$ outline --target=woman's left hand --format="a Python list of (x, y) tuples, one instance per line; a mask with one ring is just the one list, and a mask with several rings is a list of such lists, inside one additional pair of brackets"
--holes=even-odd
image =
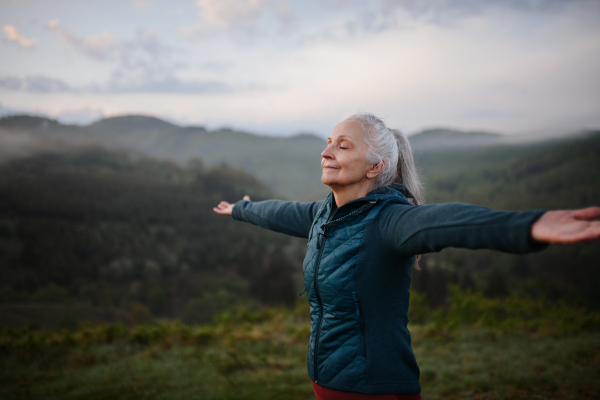
[[(213, 208), (213, 211), (221, 215), (232, 215), (233, 207), (236, 205), (223, 201), (222, 201), (217, 205), (218, 206)], [(250, 201), (250, 197), (246, 194), (243, 198), (243, 200), (245, 200)]]
[(550, 243), (574, 243), (584, 241), (590, 241), (600, 238), (600, 221), (592, 221), (600, 217), (600, 207), (590, 207), (585, 209), (573, 210), (565, 210), (549, 211), (545, 213), (532, 225), (531, 232), (531, 237), (536, 241)]

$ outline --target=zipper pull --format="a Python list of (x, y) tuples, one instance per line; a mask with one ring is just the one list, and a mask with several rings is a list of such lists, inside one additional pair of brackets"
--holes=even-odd
[(320, 249), (322, 245), (322, 238), (323, 240), (326, 236), (326, 229), (322, 226), (320, 229), (320, 231), (317, 236), (317, 249)]
[(306, 291), (306, 289), (303, 290), (303, 291), (299, 293), (299, 296), (302, 296)]

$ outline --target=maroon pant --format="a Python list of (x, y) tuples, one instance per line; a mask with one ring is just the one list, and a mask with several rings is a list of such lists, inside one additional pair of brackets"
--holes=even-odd
[(346, 392), (345, 392), (324, 388), (312, 382), (315, 395), (318, 400), (421, 400), (420, 394), (382, 394), (376, 395)]

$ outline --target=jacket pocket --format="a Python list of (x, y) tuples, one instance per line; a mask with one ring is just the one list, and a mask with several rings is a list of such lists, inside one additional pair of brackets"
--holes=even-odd
[(362, 346), (361, 347), (361, 355), (366, 357), (366, 347), (365, 330), (366, 332), (365, 325), (364, 316), (361, 311), (360, 304), (356, 292), (352, 292), (355, 308), (355, 312), (358, 318), (361, 335)]

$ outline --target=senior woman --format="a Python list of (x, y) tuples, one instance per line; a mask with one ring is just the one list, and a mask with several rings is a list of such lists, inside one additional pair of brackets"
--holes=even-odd
[(459, 203), (423, 205), (422, 191), (408, 141), (399, 131), (387, 128), (381, 120), (371, 114), (356, 114), (336, 125), (322, 154), (322, 181), (333, 190), (324, 201), (305, 203), (270, 200), (252, 203), (247, 196), (234, 205), (223, 201), (213, 211), (268, 229), (308, 239), (308, 250), (303, 264), (304, 286), (310, 305), (311, 329), (308, 354), (308, 370), (317, 399), (420, 399), (419, 370), (411, 346), (411, 339), (407, 327), (411, 277), (418, 255), (453, 247), (476, 249), (486, 248), (512, 253), (526, 253), (542, 250), (550, 243), (569, 243), (600, 238), (600, 222), (590, 220), (600, 217), (600, 207), (569, 211), (553, 211), (505, 212)]

